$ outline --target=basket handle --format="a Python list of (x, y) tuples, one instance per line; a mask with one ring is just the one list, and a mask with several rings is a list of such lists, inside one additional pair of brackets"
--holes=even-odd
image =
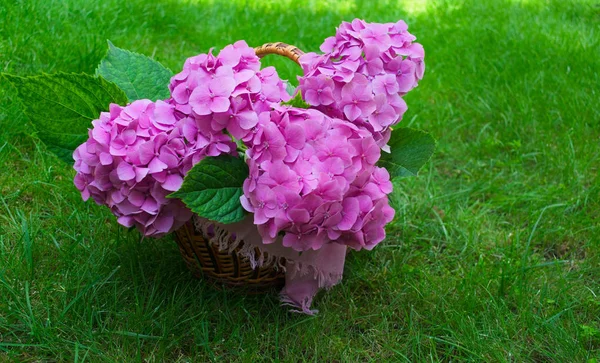
[(255, 54), (260, 58), (270, 54), (277, 54), (288, 58), (296, 63), (300, 66), (299, 60), (300, 56), (301, 56), (305, 53), (295, 46), (280, 42), (274, 43), (267, 43), (261, 46), (255, 48)]

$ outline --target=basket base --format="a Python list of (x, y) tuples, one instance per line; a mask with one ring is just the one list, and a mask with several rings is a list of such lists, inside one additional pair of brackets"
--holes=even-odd
[[(250, 261), (239, 253), (243, 246), (243, 241), (231, 252), (219, 250), (219, 245), (209, 242), (210, 236), (205, 236), (195, 228), (193, 221), (189, 221), (175, 232), (175, 239), (184, 260), (194, 277), (207, 280), (217, 287), (243, 287), (242, 290), (253, 293), (281, 287), (285, 284), (285, 272), (273, 266), (260, 267), (252, 268)], [(256, 256), (260, 256), (260, 251), (255, 249)]]

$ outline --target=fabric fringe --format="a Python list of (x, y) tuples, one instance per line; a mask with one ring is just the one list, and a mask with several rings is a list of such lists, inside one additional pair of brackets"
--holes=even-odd
[(310, 309), (312, 302), (312, 297), (303, 299), (300, 304), (297, 303), (286, 295), (285, 293), (281, 293), (280, 296), (281, 306), (292, 307), (288, 311), (295, 313), (305, 314), (313, 316), (320, 311), (316, 309)]
[(270, 254), (263, 249), (250, 243), (245, 243), (242, 235), (227, 230), (218, 224), (205, 219), (194, 216), (194, 225), (197, 231), (207, 237), (210, 244), (217, 246), (220, 251), (226, 251), (230, 253), (239, 248), (237, 253), (249, 260), (252, 269), (273, 267), (277, 270), (281, 270), (290, 275), (290, 278), (299, 277), (310, 275), (318, 282), (319, 288), (329, 289), (339, 282), (342, 278), (342, 273), (326, 272), (318, 269), (313, 265), (306, 261), (296, 260), (292, 260)]
[(248, 259), (252, 268), (255, 269), (260, 267), (265, 268), (272, 267), (276, 270), (286, 271), (285, 259), (272, 255), (256, 246), (244, 242), (243, 237), (233, 232), (228, 231), (224, 228), (213, 222), (201, 219), (194, 216), (193, 220), (196, 231), (202, 233), (208, 240), (211, 245), (217, 246), (220, 251), (226, 251), (230, 253), (239, 248), (238, 254)]
[(317, 281), (319, 288), (324, 288), (328, 290), (338, 283), (342, 278), (342, 273), (326, 273), (317, 269), (314, 265), (299, 261), (293, 261), (289, 265), (286, 274), (289, 274), (291, 279), (298, 277), (304, 277), (308, 275), (312, 275), (313, 279)]

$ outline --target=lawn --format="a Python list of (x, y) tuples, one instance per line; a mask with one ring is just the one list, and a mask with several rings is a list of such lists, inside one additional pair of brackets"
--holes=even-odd
[[(427, 68), (423, 82), (405, 98), (410, 108), (401, 123), (428, 130), (439, 140), (437, 153), (416, 178), (395, 182), (396, 219), (388, 228), (388, 238), (373, 251), (350, 254), (343, 283), (316, 298), (317, 317), (293, 314), (280, 307), (277, 294), (247, 295), (231, 290), (220, 291), (191, 278), (171, 238), (140, 240), (139, 233), (121, 228), (106, 208), (83, 202), (72, 182), (74, 171), (51, 154), (37, 138), (6, 80), (0, 82), (0, 361), (187, 361), (224, 360), (247, 361), (535, 361), (600, 361), (600, 56), (600, 3), (596, 0), (414, 0), (398, 1), (129, 0), (0, 0), (0, 71), (20, 75), (57, 72), (92, 72), (107, 50), (106, 39), (120, 47), (147, 54), (177, 72), (188, 57), (244, 38), (251, 46), (281, 40), (313, 52), (341, 21), (360, 17), (372, 22), (406, 21), (425, 48)], [(275, 64), (284, 78), (294, 79), (299, 70), (291, 61), (266, 58), (267, 64)]]

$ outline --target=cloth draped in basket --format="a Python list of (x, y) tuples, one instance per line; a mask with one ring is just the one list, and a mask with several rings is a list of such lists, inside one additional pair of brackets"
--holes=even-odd
[[(252, 267), (273, 266), (284, 270), (286, 277), (285, 285), (281, 292), (281, 300), (283, 304), (291, 306), (293, 311), (312, 315), (318, 311), (310, 308), (313, 298), (320, 289), (329, 289), (341, 281), (343, 273), (347, 246), (335, 243), (327, 244), (317, 251), (311, 250), (300, 253), (282, 245), (282, 239), (278, 238), (273, 244), (264, 244), (256, 226), (253, 222), (253, 216), (249, 216), (240, 222), (231, 224), (221, 224), (195, 215), (194, 220), (195, 227), (206, 236), (213, 236), (209, 238), (210, 243), (218, 245), (219, 249), (231, 252), (243, 243), (238, 253), (249, 259)], [(255, 247), (262, 252), (258, 257), (255, 253)], [(285, 264), (280, 263), (285, 258)]]

